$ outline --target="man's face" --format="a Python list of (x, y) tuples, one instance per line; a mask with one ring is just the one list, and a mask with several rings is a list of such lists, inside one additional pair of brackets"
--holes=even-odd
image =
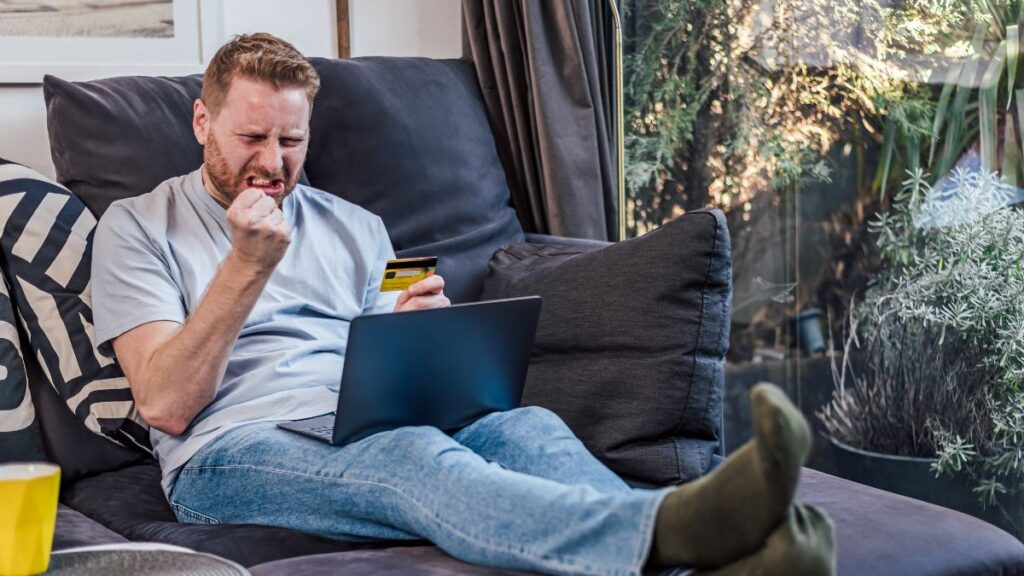
[(228, 206), (243, 190), (256, 187), (273, 198), (279, 206), (297, 184), (308, 145), (310, 106), (304, 89), (295, 87), (274, 88), (271, 84), (236, 76), (232, 81), (222, 106), (213, 117), (200, 99), (194, 105), (194, 130), (199, 143), (203, 145), (207, 189), (221, 205)]

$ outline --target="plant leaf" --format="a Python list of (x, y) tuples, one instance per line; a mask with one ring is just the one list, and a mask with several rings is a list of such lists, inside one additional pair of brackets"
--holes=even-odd
[(948, 120), (946, 132), (943, 141), (943, 152), (938, 168), (933, 175), (938, 180), (950, 170), (958, 159), (958, 155), (962, 149), (962, 129), (967, 111), (968, 97), (972, 91), (969, 87), (957, 86), (955, 96), (948, 114)]
[(975, 29), (974, 37), (972, 43), (972, 53), (961, 68), (951, 109), (949, 111), (949, 120), (943, 144), (943, 153), (938, 169), (932, 174), (936, 181), (946, 174), (953, 167), (966, 143), (961, 142), (963, 126), (965, 122), (968, 109), (971, 105), (969, 98), (977, 73), (981, 51), (983, 45), (985, 28), (983, 24), (979, 24)]
[[(1015, 91), (1016, 112), (1016, 123), (1019, 136), (1024, 140), (1024, 89), (1019, 89)], [(1019, 166), (1022, 175), (1024, 175), (1024, 153), (1022, 153), (1020, 160), (1021, 162)], [(1009, 117), (1006, 122), (1010, 122)]]
[(996, 51), (995, 57), (990, 61), (982, 79), (979, 91), (979, 122), (980, 154), (982, 166), (989, 171), (997, 170), (997, 159), (999, 135), (998, 128), (997, 96), (1006, 48), (1006, 43), (1002, 41)]
[(1006, 32), (1007, 76), (1008, 74), (1007, 83), (1008, 88), (1007, 95), (1006, 110), (1009, 112), (1014, 95), (1014, 86), (1020, 49), (1020, 41), (1019, 26), (1015, 24), (1007, 27)]
[(905, 153), (906, 165), (905, 170), (912, 173), (916, 172), (920, 168), (921, 148), (921, 136), (915, 133), (911, 135), (906, 139), (905, 148)]
[(1013, 186), (1018, 186), (1020, 182), (1021, 148), (1018, 142), (1015, 124), (1012, 120), (1012, 112), (1007, 114), (1007, 118), (1004, 124), (1003, 149), (1003, 155), (1001, 167), (1001, 172), (1004, 178)]
[(1002, 6), (999, 6), (991, 0), (985, 0), (985, 7), (992, 20), (992, 25), (995, 29), (992, 33), (998, 33), (998, 31), (1004, 28), (1002, 16), (1005, 9), (1005, 0), (1001, 0)]
[(883, 160), (881, 177), (880, 192), (880, 200), (884, 203), (895, 145), (896, 122), (891, 118), (887, 118), (884, 133), (882, 156)]
[(946, 116), (951, 96), (956, 86), (955, 80), (959, 75), (962, 67), (962, 63), (949, 68), (940, 96), (935, 113), (928, 162), (929, 167), (934, 161), (936, 149), (940, 140), (940, 136)]

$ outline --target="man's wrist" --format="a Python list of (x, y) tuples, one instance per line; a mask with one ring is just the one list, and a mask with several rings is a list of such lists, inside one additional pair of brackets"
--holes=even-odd
[(228, 252), (223, 263), (224, 267), (228, 268), (233, 275), (238, 274), (252, 277), (256, 279), (269, 277), (277, 266), (250, 261), (246, 259), (233, 249)]

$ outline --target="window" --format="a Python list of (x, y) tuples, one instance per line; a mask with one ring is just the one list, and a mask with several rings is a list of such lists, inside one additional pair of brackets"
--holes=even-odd
[[(628, 235), (639, 235), (686, 211), (713, 206), (727, 213), (733, 243), (734, 300), (727, 386), (740, 386), (745, 373), (771, 374), (798, 399), (817, 429), (838, 442), (818, 448), (813, 465), (829, 472), (856, 477), (856, 466), (839, 471), (838, 443), (882, 454), (923, 458), (924, 484), (934, 480), (933, 469), (963, 480), (970, 511), (1021, 535), (1024, 531), (1024, 262), (1024, 214), (1015, 205), (1024, 199), (1021, 135), (1024, 128), (1024, 67), (1019, 66), (1024, 2), (1009, 0), (628, 0), (624, 1), (627, 219)], [(832, 376), (833, 364), (844, 375), (841, 392)]]

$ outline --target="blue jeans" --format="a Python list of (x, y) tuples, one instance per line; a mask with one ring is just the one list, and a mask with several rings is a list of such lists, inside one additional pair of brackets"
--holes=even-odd
[(276, 428), (274, 423), (257, 423), (230, 430), (201, 449), (179, 473), (170, 500), (179, 521), (193, 523), (252, 523), (285, 527), (336, 539), (355, 541), (425, 538), (460, 560), (487, 566), (561, 574), (640, 575), (649, 553), (656, 512), (667, 490), (633, 490), (590, 454), (559, 417), (544, 408), (526, 407), (488, 415), (451, 436), (431, 427), (407, 427), (380, 433), (340, 448)]

